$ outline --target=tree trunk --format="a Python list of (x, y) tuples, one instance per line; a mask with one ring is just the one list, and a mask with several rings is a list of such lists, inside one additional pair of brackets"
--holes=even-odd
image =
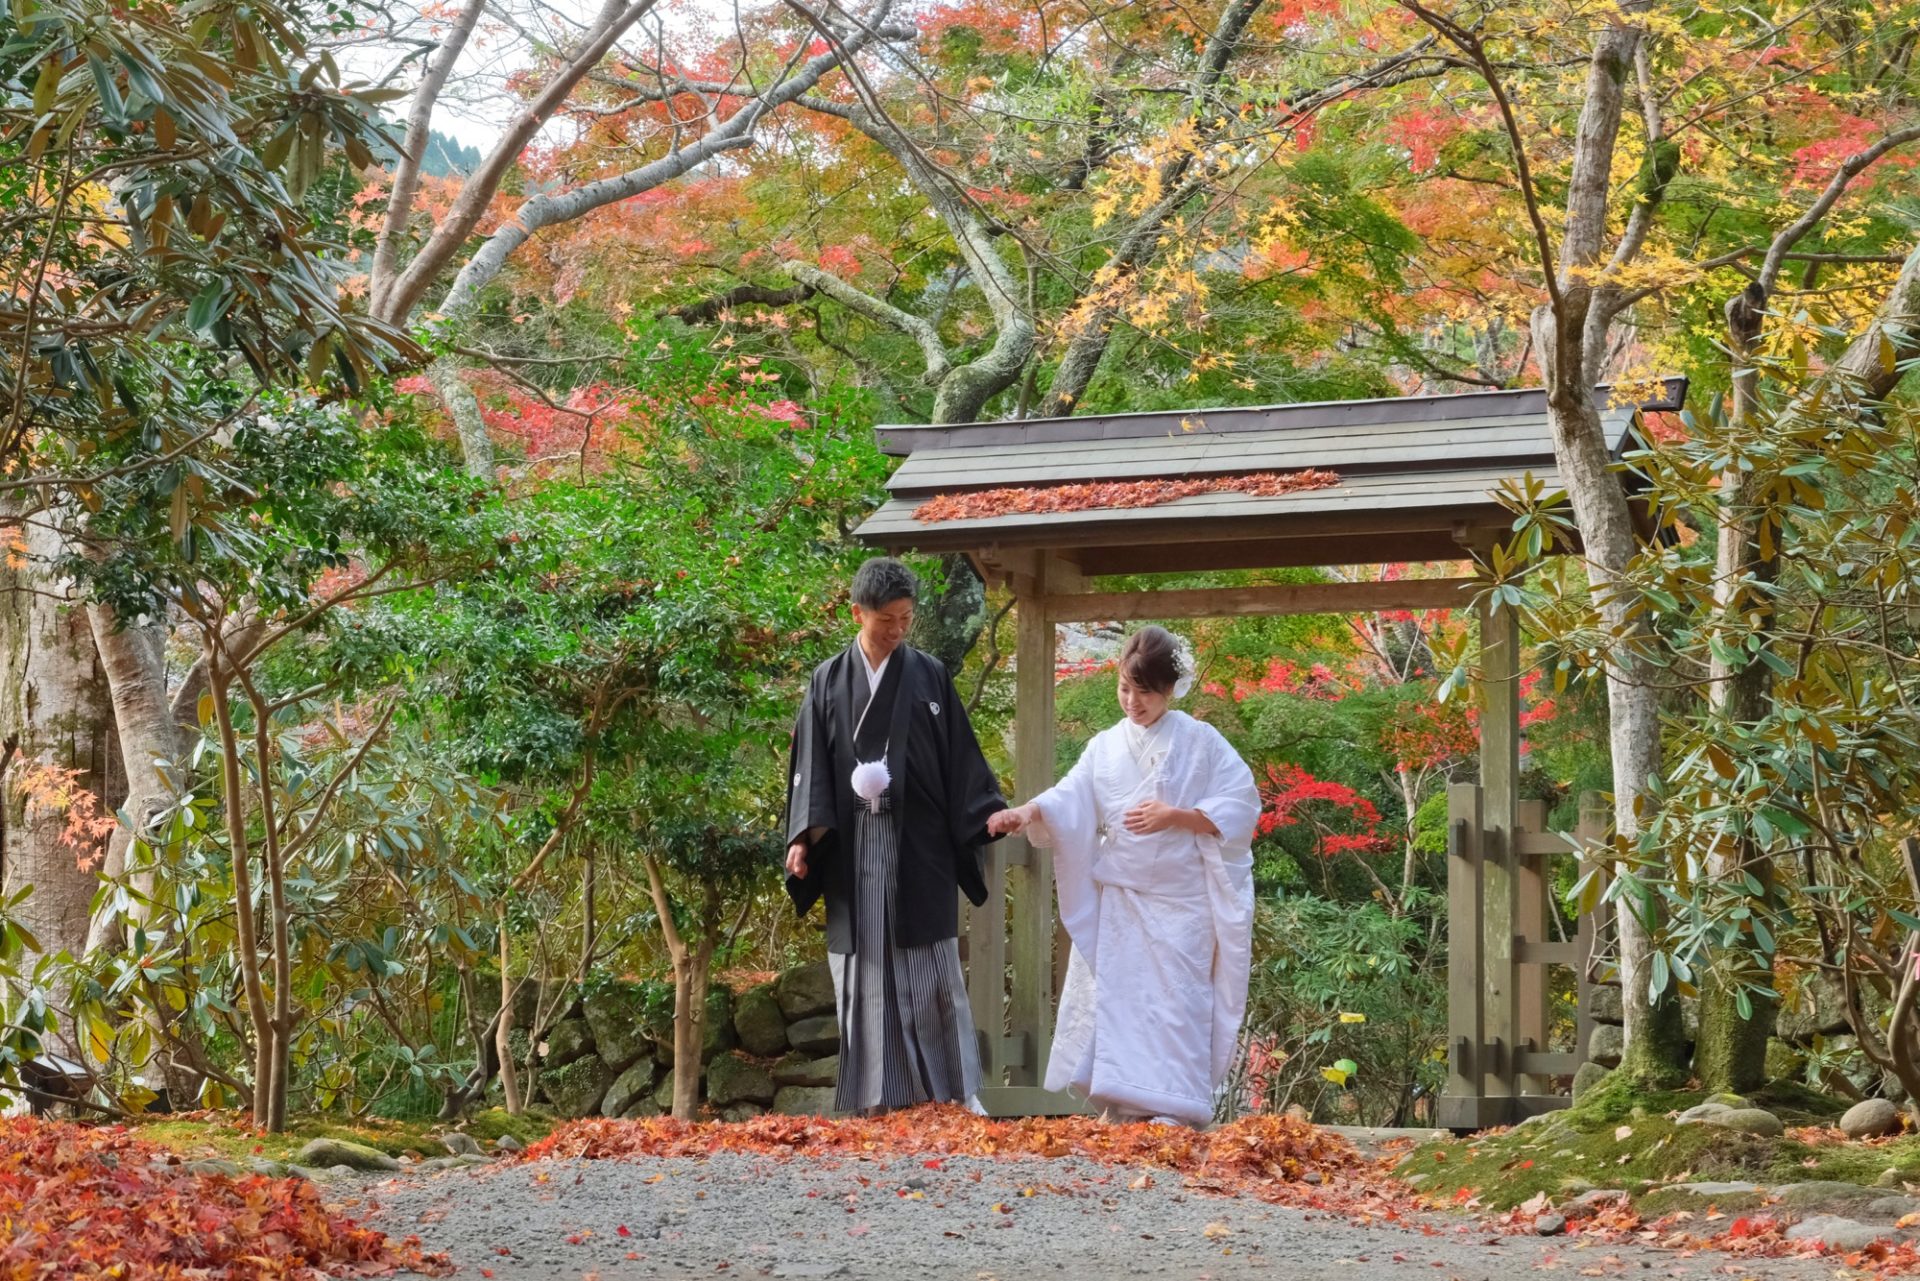
[[(1610, 467), (1610, 450), (1592, 390), (1584, 374), (1585, 354), (1578, 327), (1562, 341), (1552, 313), (1545, 306), (1535, 313), (1536, 343), (1548, 360), (1548, 407), (1557, 460), (1584, 544), (1593, 594), (1616, 643), (1606, 674), (1616, 833), (1631, 843), (1641, 830), (1636, 802), (1646, 780), (1659, 772), (1662, 758), (1657, 687), (1649, 670), (1642, 679), (1633, 648), (1653, 640), (1642, 617), (1630, 613), (1631, 598), (1612, 585), (1637, 552), (1638, 541), (1626, 495)], [(1659, 905), (1627, 897), (1619, 903), (1617, 918), (1626, 1043), (1621, 1071), (1651, 1082), (1669, 1083), (1684, 1075), (1685, 1041), (1676, 989), (1671, 984), (1656, 998), (1649, 986)]]
[(675, 943), (670, 947), (675, 983), (673, 1118), (689, 1122), (696, 1118), (699, 1106), (708, 994), (710, 986), (713, 944), (709, 932), (695, 944)]
[[(1742, 1017), (1737, 1003), (1742, 981), (1770, 987), (1771, 973), (1745, 972), (1729, 976), (1710, 969), (1701, 984), (1699, 1032), (1694, 1069), (1707, 1090), (1743, 1093), (1764, 1084), (1766, 1047), (1777, 1011), (1777, 1000), (1750, 1000), (1750, 1016)], [(1744, 631), (1748, 619), (1763, 628), (1771, 617), (1771, 598), (1765, 588), (1775, 575), (1777, 559), (1759, 552), (1758, 522), (1765, 514), (1750, 501), (1748, 472), (1736, 465), (1722, 470), (1718, 498), (1714, 608), (1737, 635)], [(1758, 371), (1753, 362), (1768, 302), (1767, 291), (1755, 282), (1726, 305), (1729, 349), (1733, 364), (1730, 424), (1737, 439), (1755, 427), (1759, 418)], [(1740, 645), (1747, 662), (1736, 671), (1718, 651), (1710, 659), (1708, 698), (1713, 723), (1727, 734), (1764, 716), (1769, 697), (1769, 668)], [(1772, 863), (1751, 841), (1731, 839), (1708, 858), (1709, 874), (1723, 882), (1752, 871), (1771, 892)]]
[[(93, 636), (111, 693), (121, 753), (128, 777), (128, 794), (109, 844), (104, 873), (110, 879), (126, 876), (131, 862), (133, 898), (125, 913), (132, 926), (144, 925), (150, 920), (157, 854), (150, 850), (146, 858), (136, 856), (136, 842), (148, 835), (154, 816), (171, 805), (178, 780), (169, 780), (163, 766), (177, 767), (184, 757), (187, 740), (168, 695), (164, 651), (166, 634), (160, 626), (122, 627), (111, 608), (96, 604), (87, 608)], [(177, 1108), (199, 1096), (202, 1078), (190, 1063), (164, 1049), (177, 1038), (196, 1034), (161, 1003), (148, 1002), (142, 1016), (153, 1032), (158, 1083), (165, 1086), (168, 1106)], [(93, 916), (87, 945), (89, 952), (122, 946), (124, 936), (116, 929), (121, 917), (109, 898)]]
[[(181, 760), (183, 738), (168, 697), (164, 656), (165, 632), (157, 625), (123, 628), (109, 606), (93, 605), (88, 608), (91, 632), (111, 693), (122, 758), (127, 772), (128, 792), (121, 811), (125, 817), (111, 836), (104, 871), (109, 878), (125, 875), (135, 839), (145, 834), (153, 816), (172, 803), (174, 789), (161, 767)], [(89, 951), (114, 944), (114, 912), (104, 909), (93, 919), (88, 945)], [(149, 870), (137, 873), (135, 887), (143, 896), (151, 894), (153, 878)], [(129, 911), (137, 923), (147, 920), (148, 910), (137, 900)]]
[(87, 949), (90, 902), (99, 880), (94, 869), (80, 865), (87, 852), (65, 841), (69, 815), (56, 806), (27, 802), (17, 785), (25, 771), (41, 766), (71, 772), (73, 784), (98, 815), (112, 814), (121, 773), (114, 749), (112, 715), (84, 608), (72, 597), (69, 584), (55, 582), (48, 567), (61, 550), (61, 538), (35, 520), (20, 528), (19, 545), (8, 545), (14, 530), (0, 523), (0, 742), (17, 735), (18, 752), (7, 777), (15, 785), (0, 795), (0, 886), (8, 895), (29, 884), (34, 891), (15, 913), (48, 954), (83, 955)]
[[(232, 719), (230, 677), (219, 660), (210, 658), (209, 681), (221, 751), (223, 807), (231, 850), (237, 955), (249, 1018), (254, 1035), (253, 1116), (256, 1125), (266, 1126), (272, 1113), (271, 1090), (274, 1073), (274, 1035), (264, 985), (255, 912), (247, 813), (240, 760), (241, 748)], [(216, 653), (218, 637), (209, 635), (208, 655)]]
[(457, 357), (448, 356), (435, 361), (429, 368), (429, 376), (454, 421), (464, 463), (469, 476), (491, 480), (495, 469), (493, 445), (476, 396), (460, 373), (468, 364)]
[(509, 928), (504, 897), (497, 906), (496, 917), (498, 936), (501, 994), (501, 1013), (495, 1028), (495, 1041), (505, 1109), (511, 1115), (519, 1117), (525, 1110), (510, 1042), (515, 986), (510, 976), (509, 959)]

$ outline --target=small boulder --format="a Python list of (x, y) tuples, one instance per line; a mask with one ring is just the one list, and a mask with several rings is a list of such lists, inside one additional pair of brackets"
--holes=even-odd
[(733, 1049), (739, 1043), (733, 1024), (733, 998), (729, 989), (717, 984), (709, 990), (705, 1011), (702, 1062), (710, 1062), (719, 1055)]
[(1840, 1130), (1850, 1139), (1876, 1138), (1895, 1133), (1900, 1127), (1899, 1109), (1887, 1099), (1871, 1098), (1857, 1103), (1844, 1114), (1838, 1123)]
[(772, 1108), (774, 1112), (785, 1115), (802, 1115), (831, 1116), (834, 1112), (836, 1090), (829, 1088), (786, 1087), (777, 1091)]
[(551, 1028), (545, 1041), (543, 1064), (547, 1069), (561, 1068), (583, 1058), (593, 1050), (594, 1040), (592, 1029), (585, 1019), (563, 1019)]
[(1549, 1212), (1538, 1215), (1534, 1222), (1534, 1234), (1545, 1237), (1562, 1235), (1566, 1230), (1568, 1221), (1561, 1213)]
[(1886, 1229), (1831, 1215), (1816, 1215), (1803, 1220), (1787, 1229), (1786, 1236), (1789, 1241), (1817, 1241), (1830, 1251), (1849, 1252), (1865, 1249), (1876, 1241), (1891, 1235)]
[(219, 1158), (210, 1158), (192, 1161), (185, 1166), (188, 1172), (200, 1175), (223, 1175), (235, 1179), (241, 1175), (241, 1168), (235, 1161)]
[(1877, 1176), (1873, 1186), (1879, 1188), (1888, 1189), (1902, 1186), (1905, 1181), (1902, 1171), (1894, 1167), (1890, 1167)]
[(1902, 1195), (1896, 1195), (1869, 1202), (1864, 1208), (1863, 1216), (1876, 1221), (1896, 1222), (1920, 1211), (1920, 1198)]
[(1624, 1014), (1621, 988), (1614, 984), (1596, 984), (1588, 989), (1585, 1011), (1595, 1022), (1618, 1024), (1624, 1023)]
[(647, 1027), (647, 988), (637, 983), (616, 982), (596, 991), (582, 1001), (583, 1015), (591, 1030), (596, 1053), (613, 1071), (622, 1072), (644, 1056), (651, 1057), (655, 1048)]
[(784, 1053), (788, 1047), (786, 1028), (787, 1021), (778, 1003), (774, 984), (764, 984), (747, 990), (735, 1004), (733, 1019), (740, 1046), (750, 1054), (761, 1057), (768, 1057)]
[(542, 1079), (545, 1092), (555, 1113), (564, 1118), (579, 1118), (598, 1114), (603, 1100), (616, 1079), (616, 1072), (596, 1056), (589, 1055), (543, 1075)]
[(775, 981), (775, 996), (789, 1024), (837, 1011), (837, 1000), (829, 964), (824, 960), (785, 971)]
[(1624, 1028), (1609, 1024), (1596, 1024), (1589, 1034), (1587, 1056), (1590, 1061), (1609, 1068), (1617, 1067), (1620, 1063), (1625, 1049)]
[(840, 1041), (837, 1019), (830, 1015), (807, 1018), (791, 1024), (787, 1030), (788, 1040), (796, 1051), (812, 1056), (821, 1056), (838, 1053)]
[(1767, 1137), (1777, 1137), (1784, 1134), (1784, 1124), (1776, 1115), (1763, 1109), (1755, 1108), (1731, 1108), (1704, 1119), (1705, 1124), (1752, 1135)]
[(515, 1154), (525, 1151), (525, 1144), (515, 1136), (510, 1133), (502, 1136), (494, 1142), (494, 1147), (497, 1152)]
[(796, 1052), (784, 1057), (773, 1066), (772, 1075), (777, 1086), (829, 1087), (837, 1084), (838, 1054), (815, 1059)]
[(777, 1087), (770, 1073), (764, 1068), (736, 1055), (728, 1054), (717, 1058), (709, 1065), (707, 1079), (708, 1101), (718, 1109), (734, 1104), (750, 1102), (762, 1105), (769, 1103), (774, 1099)]
[(1595, 1189), (1578, 1195), (1564, 1207), (1564, 1213), (1568, 1219), (1582, 1219), (1589, 1218), (1624, 1201), (1628, 1195), (1623, 1189)]
[(454, 1131), (439, 1136), (439, 1141), (451, 1156), (482, 1155), (479, 1145), (473, 1137), (463, 1132)]
[(660, 1070), (659, 1066), (652, 1058), (643, 1058), (622, 1072), (611, 1085), (600, 1107), (604, 1116), (627, 1116), (638, 1101), (649, 1098), (656, 1083)]
[(351, 1141), (329, 1138), (316, 1138), (303, 1147), (296, 1156), (296, 1163), (303, 1166), (333, 1169), (343, 1166), (352, 1171), (399, 1171), (402, 1167), (396, 1159), (377, 1149)]
[(247, 1163), (247, 1168), (253, 1173), (270, 1178), (282, 1178), (296, 1176), (296, 1169), (283, 1162), (261, 1157), (253, 1157)]
[(1702, 1124), (1712, 1118), (1734, 1110), (1727, 1105), (1713, 1102), (1704, 1102), (1685, 1109), (1675, 1119), (1676, 1125)]
[(718, 1115), (722, 1121), (735, 1123), (752, 1119), (765, 1114), (767, 1109), (764, 1105), (744, 1100), (718, 1109)]
[(1887, 1199), (1883, 1190), (1833, 1180), (1819, 1180), (1780, 1186), (1772, 1189), (1779, 1209), (1800, 1217), (1823, 1215), (1841, 1215), (1852, 1218), (1862, 1217), (1875, 1202)]
[(1610, 1074), (1609, 1069), (1595, 1062), (1587, 1062), (1581, 1064), (1574, 1074), (1572, 1085), (1572, 1097), (1576, 1104), (1604, 1082)]

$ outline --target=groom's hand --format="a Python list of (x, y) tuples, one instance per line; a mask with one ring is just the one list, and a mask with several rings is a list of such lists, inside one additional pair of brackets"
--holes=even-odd
[(795, 840), (788, 848), (785, 867), (788, 873), (797, 878), (804, 879), (808, 872), (807, 856), (809, 847), (805, 840)]

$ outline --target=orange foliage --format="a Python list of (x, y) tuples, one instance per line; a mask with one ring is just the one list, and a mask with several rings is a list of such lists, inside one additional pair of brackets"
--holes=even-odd
[(1253, 1116), (1206, 1132), (1164, 1125), (1103, 1123), (1089, 1117), (988, 1119), (953, 1105), (935, 1103), (874, 1118), (842, 1119), (768, 1115), (737, 1123), (686, 1123), (667, 1118), (635, 1120), (591, 1119), (568, 1123), (527, 1150), (526, 1159), (565, 1158), (623, 1159), (709, 1156), (724, 1151), (786, 1157), (1082, 1157), (1106, 1164), (1149, 1165), (1201, 1178), (1224, 1191), (1256, 1193), (1340, 1172), (1363, 1174), (1375, 1169), (1339, 1136), (1292, 1118), (1270, 1115)]
[(1105, 509), (1132, 509), (1156, 506), (1199, 495), (1233, 492), (1268, 498), (1338, 485), (1339, 475), (1324, 470), (1308, 469), (1290, 473), (1268, 473), (1190, 480), (1158, 480), (1008, 487), (955, 495), (939, 495), (923, 503), (914, 511), (915, 519), (924, 524), (1013, 514), (1057, 513)]
[(54, 815), (65, 818), (59, 840), (73, 851), (79, 870), (92, 871), (103, 855), (117, 822), (113, 814), (101, 812), (99, 795), (85, 782), (85, 771), (64, 767), (42, 760), (26, 760), (16, 767), (9, 780), (14, 791), (24, 800), (27, 816)]
[(310, 1268), (337, 1277), (383, 1275), (402, 1268), (442, 1276), (453, 1271), (443, 1255), (423, 1255), (413, 1237), (400, 1244), (326, 1209), (316, 1188), (305, 1179), (190, 1174), (171, 1153), (135, 1138), (122, 1127), (92, 1128), (70, 1123), (0, 1118), (0, 1277), (114, 1276), (156, 1281), (217, 1276), (232, 1281), (307, 1275)]

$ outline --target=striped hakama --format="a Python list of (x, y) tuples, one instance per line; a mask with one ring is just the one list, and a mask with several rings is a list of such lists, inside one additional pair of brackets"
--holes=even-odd
[(893, 909), (896, 894), (900, 838), (883, 793), (878, 815), (861, 808), (856, 812), (854, 839), (856, 902), (854, 914), (855, 952), (828, 954), (837, 997), (840, 1049), (835, 1109), (842, 1112), (906, 1106), (929, 1101), (969, 1102), (981, 1083), (978, 1050), (956, 938), (916, 947), (895, 947)]

